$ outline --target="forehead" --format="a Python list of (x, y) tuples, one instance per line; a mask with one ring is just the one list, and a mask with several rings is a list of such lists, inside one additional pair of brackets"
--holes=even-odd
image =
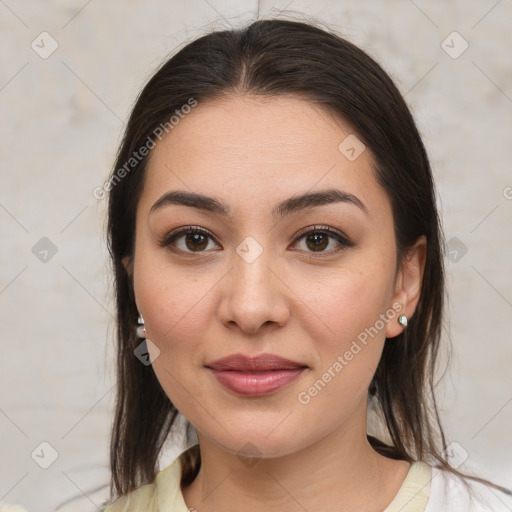
[[(362, 147), (349, 124), (338, 119), (320, 106), (292, 96), (268, 97), (241, 96), (233, 95), (217, 100), (200, 103), (165, 135), (152, 151), (146, 171), (147, 175), (139, 207), (148, 210), (162, 194), (171, 189), (187, 190), (229, 199), (222, 202), (237, 205), (273, 205), (280, 198), (321, 188), (340, 188), (359, 197), (367, 205), (369, 210), (386, 206), (387, 196), (374, 177), (372, 155), (366, 147), (357, 157)], [(346, 153), (347, 145), (353, 147), (357, 153)]]

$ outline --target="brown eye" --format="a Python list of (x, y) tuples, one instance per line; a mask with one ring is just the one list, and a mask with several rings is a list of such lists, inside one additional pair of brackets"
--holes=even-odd
[(306, 236), (306, 244), (308, 248), (314, 251), (322, 251), (328, 246), (329, 242), (329, 236), (323, 233), (316, 233)]
[[(190, 255), (194, 253), (199, 253), (210, 252), (208, 249), (210, 242), (214, 242), (210, 250), (220, 248), (210, 233), (202, 228), (189, 226), (177, 231), (166, 235), (159, 241), (159, 245), (166, 247), (175, 252)], [(340, 233), (329, 227), (322, 226), (305, 232), (296, 239), (295, 245), (304, 239), (306, 252), (322, 254), (328, 254), (339, 251), (345, 248), (354, 246), (354, 243)]]
[[(314, 229), (308, 231), (299, 236), (296, 240), (296, 244), (300, 241), (304, 239), (306, 252), (321, 253), (329, 254), (330, 253), (339, 251), (345, 248), (354, 246), (354, 243), (340, 233), (327, 226), (315, 226)], [(326, 249), (330, 246), (334, 246), (327, 250)], [(334, 243), (330, 242), (334, 239)]]
[(189, 233), (184, 235), (185, 237), (185, 243), (186, 247), (192, 251), (205, 249), (208, 244), (208, 240), (206, 235), (199, 233)]
[[(201, 228), (195, 227), (187, 227), (164, 237), (158, 244), (164, 247), (169, 247), (172, 251), (188, 254), (205, 252), (209, 245), (210, 241), (214, 241), (209, 232)], [(215, 247), (219, 246), (215, 243), (213, 243)]]

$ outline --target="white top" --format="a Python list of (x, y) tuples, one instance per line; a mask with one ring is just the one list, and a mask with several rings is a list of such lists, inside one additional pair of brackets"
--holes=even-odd
[[(448, 472), (420, 461), (412, 463), (407, 475), (394, 499), (383, 512), (512, 512), (512, 497), (478, 482), (468, 480), (469, 486), (473, 490), (474, 498), (470, 495), (462, 480)], [(180, 456), (164, 470), (158, 472), (154, 482), (144, 485), (119, 499), (105, 508), (105, 512), (189, 512), (180, 488), (181, 466)]]
[(473, 496), (469, 494), (463, 482), (456, 476), (448, 472), (432, 467), (431, 489), (430, 496), (424, 512), (512, 512), (512, 496), (504, 493), (486, 485), (472, 480), (467, 480), (472, 491)]

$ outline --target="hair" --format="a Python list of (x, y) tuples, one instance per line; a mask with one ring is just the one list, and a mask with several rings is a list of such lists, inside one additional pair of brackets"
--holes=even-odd
[[(441, 340), (445, 294), (443, 234), (436, 206), (436, 193), (427, 153), (412, 116), (402, 96), (387, 73), (363, 50), (316, 22), (271, 19), (255, 21), (240, 29), (214, 31), (192, 41), (167, 60), (150, 79), (139, 95), (129, 118), (110, 181), (108, 209), (108, 248), (112, 260), (115, 284), (117, 355), (117, 392), (110, 447), (111, 494), (123, 495), (155, 479), (159, 454), (179, 413), (163, 390), (151, 366), (144, 366), (133, 354), (139, 342), (134, 327), (138, 312), (135, 304), (132, 278), (121, 262), (124, 257), (134, 258), (136, 208), (144, 183), (145, 170), (150, 153), (140, 159), (139, 148), (155, 143), (159, 127), (168, 126), (170, 117), (194, 99), (199, 104), (236, 94), (257, 97), (295, 96), (320, 107), (348, 124), (372, 153), (375, 178), (389, 196), (392, 206), (398, 263), (407, 255), (407, 251), (422, 234), (427, 238), (426, 259), (419, 302), (406, 330), (384, 345), (383, 353), (368, 391), (368, 397), (378, 404), (390, 443), (368, 434), (368, 440), (376, 451), (387, 457), (412, 462), (418, 460), (430, 461), (450, 472), (504, 489), (481, 478), (462, 474), (452, 466), (444, 454), (447, 446), (436, 403), (434, 382)], [(192, 482), (199, 469), (190, 456), (183, 465), (181, 485)]]

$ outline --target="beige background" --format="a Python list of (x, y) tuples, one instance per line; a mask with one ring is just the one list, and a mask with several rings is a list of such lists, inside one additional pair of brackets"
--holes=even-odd
[[(93, 492), (94, 488), (108, 483), (108, 437), (113, 401), (113, 307), (109, 286), (109, 264), (104, 240), (105, 202), (96, 200), (91, 193), (108, 175), (126, 118), (137, 93), (161, 61), (178, 46), (211, 28), (225, 28), (277, 13), (314, 15), (369, 52), (391, 73), (415, 115), (432, 160), (449, 249), (450, 311), (454, 361), (440, 395), (449, 440), (457, 442), (456, 456), (468, 452), (470, 469), (509, 485), (512, 480), (512, 396), (510, 320), (512, 316), (512, 66), (510, 61), (512, 0), (393, 1), (268, 1), (200, 0), (150, 2), (82, 0), (24, 1), (0, 0), (0, 174), (0, 307), (2, 340), (0, 412), (0, 503), (17, 503), (32, 511), (54, 510), (76, 495), (81, 498), (57, 510), (94, 511), (108, 493), (106, 488)], [(160, 463), (165, 466), (182, 447), (171, 445)], [(52, 449), (39, 443), (48, 442), (59, 456), (47, 470), (37, 464), (51, 462)], [(51, 49), (52, 37), (59, 46), (52, 55), (43, 55)]]

